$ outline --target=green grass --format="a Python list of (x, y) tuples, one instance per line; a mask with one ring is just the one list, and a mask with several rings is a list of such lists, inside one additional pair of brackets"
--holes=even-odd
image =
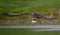
[[(43, 15), (48, 15), (51, 16), (52, 15), (52, 16), (55, 16), (57, 18), (57, 20), (60, 20), (60, 0), (0, 0), (0, 19), (13, 19), (13, 18), (11, 18), (9, 17), (7, 18), (7, 16), (3, 15), (3, 13), (5, 13), (5, 12), (13, 12), (13, 13), (26, 13), (26, 12), (36, 12), (36, 13), (43, 14)], [(52, 23), (57, 23), (60, 24), (60, 21), (46, 21), (47, 24), (50, 24), (50, 22), (51, 22), (51, 25)], [(22, 19), (25, 18), (26, 16), (23, 16), (22, 18), (19, 17), (16, 18)], [(2, 23), (0, 22), (0, 24), (4, 24), (5, 25), (4, 23), (6, 22), (3, 23), (3, 22)], [(7, 23), (7, 24), (10, 24), (10, 23)], [(15, 17), (14, 19), (16, 19)], [(41, 22), (38, 22), (41, 23)], [(55, 8), (57, 8), (55, 9)], [(58, 9), (56, 10), (56, 9)], [(58, 10), (58, 11), (57, 10)], [(41, 20), (40, 21), (41, 21)], [(26, 22), (25, 22), (26, 23)], [(13, 24), (14, 24), (14, 23)], [(17, 23), (16, 23), (17, 24)], [(19, 23), (18, 24), (19, 24)]]
[[(4, 10), (8, 12), (8, 11), (13, 12), (17, 12), (15, 11), (22, 13), (20, 12), (31, 11), (37, 11), (37, 13), (39, 9), (39, 11), (42, 10), (49, 8), (60, 8), (60, 0), (55, 1), (57, 0), (0, 0), (0, 9), (1, 7), (3, 11)], [(24, 11), (21, 11), (22, 10)], [(0, 10), (0, 12), (1, 12), (1, 11)]]
[(6, 28), (0, 28), (0, 35), (60, 35), (60, 31), (45, 31), (41, 32), (31, 31), (33, 29), (24, 29), (18, 28), (18, 29)]
[(0, 17), (2, 14), (2, 12), (9, 12), (20, 13), (33, 12), (33, 11), (36, 12), (41, 13), (41, 10), (44, 14), (46, 10), (46, 9), (51, 8), (60, 8), (60, 0), (55, 1), (57, 0), (0, 0)]
[[(57, 0), (0, 0), (0, 16), (4, 14), (1, 13), (5, 12), (9, 12), (20, 13), (33, 12), (42, 13), (40, 12), (45, 13), (47, 13), (45, 11), (49, 8), (60, 8), (60, 0), (55, 1)], [(50, 15), (50, 14), (49, 13), (49, 15)]]

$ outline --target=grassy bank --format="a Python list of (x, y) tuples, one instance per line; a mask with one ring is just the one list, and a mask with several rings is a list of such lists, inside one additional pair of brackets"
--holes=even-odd
[(22, 13), (30, 11), (34, 11), (41, 12), (39, 11), (44, 10), (48, 8), (60, 8), (60, 0), (55, 1), (57, 0), (0, 0), (0, 12), (15, 12), (19, 13), (17, 12)]
[[(14, 25), (16, 23), (17, 24), (23, 23), (24, 24), (26, 23), (27, 17), (26, 17), (27, 15), (26, 16), (18, 17), (18, 16), (17, 17), (8, 17), (8, 16), (6, 16), (3, 13), (12, 12), (12, 13), (26, 13), (26, 12), (36, 12), (36, 13), (43, 14), (43, 15), (55, 16), (57, 18), (51, 21), (48, 21), (48, 20), (41, 19), (38, 21), (38, 23), (42, 23), (43, 25), (45, 22), (46, 24), (53, 24), (53, 23), (57, 23), (60, 24), (60, 0), (0, 0), (0, 19), (3, 19), (4, 20), (7, 19), (8, 20), (10, 19), (10, 20), (13, 20), (14, 19), (14, 20), (18, 20), (21, 19), (23, 21), (23, 19), (25, 20), (25, 22), (15, 22), (15, 23), (13, 22), (12, 23), (10, 22), (10, 23), (9, 22), (4, 22), (4, 21), (0, 22), (1, 25), (4, 25), (7, 24), (8, 25), (11, 24), (11, 25)], [(31, 19), (28, 21), (27, 23), (29, 22), (30, 23), (29, 21), (30, 21)], [(45, 21), (42, 23), (42, 21)], [(29, 17), (30, 17), (30, 16)], [(24, 18), (25, 18), (25, 19)], [(37, 19), (38, 20), (38, 19)], [(36, 24), (37, 24), (37, 23)]]

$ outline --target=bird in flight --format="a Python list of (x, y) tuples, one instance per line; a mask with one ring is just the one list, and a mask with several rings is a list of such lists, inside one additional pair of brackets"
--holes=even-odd
[(27, 15), (31, 15), (33, 19), (34, 18), (38, 18), (36, 19), (40, 18), (43, 18), (49, 20), (56, 18), (53, 16), (47, 16), (35, 13), (25, 13), (21, 14), (15, 13), (4, 13), (4, 15), (11, 16), (11, 17), (14, 16), (20, 16)]

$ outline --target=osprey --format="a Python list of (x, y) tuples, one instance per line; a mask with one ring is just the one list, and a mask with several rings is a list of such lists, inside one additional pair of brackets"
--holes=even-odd
[(34, 18), (38, 18), (36, 19), (40, 18), (43, 18), (49, 20), (51, 20), (55, 18), (54, 16), (47, 16), (35, 13), (25, 13), (21, 14), (15, 13), (4, 13), (4, 15), (11, 16), (20, 16), (27, 15), (31, 15), (33, 19)]

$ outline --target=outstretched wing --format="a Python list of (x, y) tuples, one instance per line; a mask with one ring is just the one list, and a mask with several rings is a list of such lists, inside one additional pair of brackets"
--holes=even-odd
[(27, 13), (20, 14), (16, 13), (4, 13), (4, 15), (9, 16), (21, 16), (29, 14)]
[(47, 16), (35, 13), (32, 13), (32, 17), (37, 18), (43, 18), (49, 20), (56, 18), (53, 16)]

